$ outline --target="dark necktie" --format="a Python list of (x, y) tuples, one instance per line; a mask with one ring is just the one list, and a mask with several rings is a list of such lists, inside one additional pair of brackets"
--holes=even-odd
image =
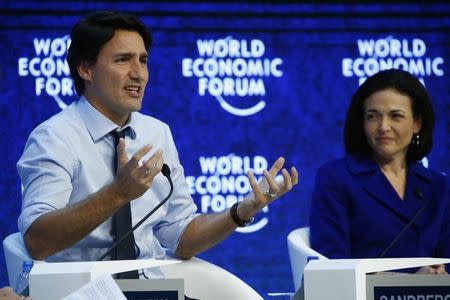
[[(132, 227), (131, 211), (130, 202), (129, 202), (124, 205), (113, 215), (112, 222), (112, 231), (115, 238), (115, 242), (127, 233)], [(134, 246), (135, 241), (133, 232), (131, 233), (120, 243), (117, 246), (112, 255), (112, 260), (123, 260), (136, 259), (136, 256)], [(124, 138), (129, 128), (129, 127), (121, 131), (112, 131), (115, 146), (114, 151), (115, 154), (113, 163), (114, 169), (114, 176), (117, 171), (117, 147), (120, 137)], [(117, 279), (135, 279), (139, 278), (137, 269), (132, 271), (117, 274)]]

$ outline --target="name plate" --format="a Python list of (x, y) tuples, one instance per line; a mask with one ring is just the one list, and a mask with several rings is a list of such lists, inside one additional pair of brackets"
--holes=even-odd
[(366, 288), (367, 300), (450, 300), (450, 275), (433, 275), (397, 274), (388, 274), (384, 275), (366, 275)]
[(142, 279), (115, 279), (116, 282), (125, 296), (129, 300), (184, 300), (184, 279), (147, 279), (149, 280)]
[(377, 300), (450, 300), (450, 286), (416, 286), (412, 287), (408, 286), (398, 286), (394, 287), (374, 287), (374, 299)]

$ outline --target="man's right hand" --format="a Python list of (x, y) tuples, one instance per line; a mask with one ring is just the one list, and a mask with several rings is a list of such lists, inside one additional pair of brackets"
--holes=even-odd
[(35, 220), (24, 235), (25, 244), (32, 258), (41, 260), (73, 245), (82, 239), (115, 213), (121, 206), (143, 195), (151, 186), (156, 175), (161, 171), (163, 163), (162, 151), (158, 150), (148, 159), (142, 162), (143, 157), (151, 151), (152, 147), (148, 145), (141, 148), (129, 159), (125, 151), (125, 140), (120, 138), (117, 148), (117, 155), (118, 159), (116, 175), (112, 184), (107, 185), (85, 199), (71, 205), (45, 213)]
[(143, 157), (151, 151), (152, 147), (151, 145), (147, 145), (139, 149), (129, 160), (126, 150), (125, 142), (123, 138), (121, 138), (117, 146), (117, 167), (118, 165), (117, 171), (113, 185), (114, 186), (118, 196), (122, 199), (130, 201), (140, 197), (150, 188), (156, 175), (161, 172), (164, 161), (163, 158), (163, 153), (161, 149), (159, 149), (148, 159), (140, 164)]

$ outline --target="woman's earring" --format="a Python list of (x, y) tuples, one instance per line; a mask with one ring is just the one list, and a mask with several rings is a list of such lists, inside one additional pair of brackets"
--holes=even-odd
[(413, 135), (412, 142), (415, 146), (418, 146), (420, 143), (420, 135), (417, 133)]

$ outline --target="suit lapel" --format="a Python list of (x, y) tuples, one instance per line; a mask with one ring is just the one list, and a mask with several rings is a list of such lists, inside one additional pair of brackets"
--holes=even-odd
[[(408, 171), (405, 195), (403, 201), (375, 162), (371, 159), (352, 156), (348, 156), (347, 163), (349, 170), (353, 177), (373, 199), (383, 205), (386, 209), (391, 211), (400, 217), (406, 222), (412, 219), (424, 204), (425, 199), (431, 199), (431, 185), (425, 178), (423, 173), (424, 168), (413, 163)], [(416, 220), (416, 224), (420, 225), (426, 220), (424, 216), (419, 216)]]

